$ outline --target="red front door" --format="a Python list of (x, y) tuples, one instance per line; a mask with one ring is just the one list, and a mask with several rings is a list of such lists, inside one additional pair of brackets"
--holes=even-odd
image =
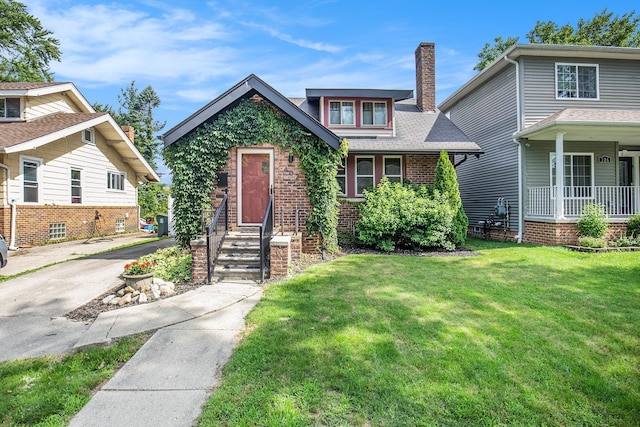
[(267, 205), (269, 197), (270, 177), (270, 153), (248, 153), (241, 153), (241, 166), (242, 170), (241, 189), (241, 216), (242, 224), (261, 224)]

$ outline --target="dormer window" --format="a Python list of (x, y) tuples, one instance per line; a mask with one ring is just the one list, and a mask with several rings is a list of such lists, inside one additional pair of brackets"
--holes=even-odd
[(366, 101), (362, 103), (362, 124), (365, 126), (387, 126), (387, 109), (386, 102), (370, 102)]
[(331, 101), (329, 111), (330, 109), (329, 120), (330, 125), (355, 125), (355, 110), (353, 101)]
[(0, 119), (13, 119), (21, 117), (21, 103), (20, 98), (0, 98)]
[(82, 141), (86, 143), (94, 144), (95, 142), (93, 129), (89, 128), (88, 129), (84, 129), (82, 132)]

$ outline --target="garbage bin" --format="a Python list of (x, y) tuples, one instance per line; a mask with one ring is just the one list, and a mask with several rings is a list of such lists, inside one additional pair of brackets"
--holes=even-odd
[(167, 236), (168, 236), (168, 216), (166, 215), (157, 215), (156, 218), (157, 229), (157, 233), (158, 237)]

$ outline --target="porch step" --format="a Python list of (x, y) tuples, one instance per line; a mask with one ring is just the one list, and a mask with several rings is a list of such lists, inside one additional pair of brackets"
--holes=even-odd
[(214, 271), (214, 276), (217, 281), (230, 280), (247, 280), (258, 281), (261, 279), (260, 266), (260, 240), (258, 227), (243, 227), (228, 233), (222, 246), (216, 264)]

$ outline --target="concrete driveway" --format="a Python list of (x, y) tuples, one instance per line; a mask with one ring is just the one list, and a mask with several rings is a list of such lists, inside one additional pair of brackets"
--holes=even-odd
[[(72, 259), (23, 275), (0, 284), (0, 361), (70, 352), (91, 323), (70, 320), (62, 317), (68, 312), (88, 302), (112, 288), (122, 281), (118, 277), (122, 273), (124, 264), (160, 248), (175, 245), (175, 239), (165, 239), (76, 259), (82, 251), (103, 250), (129, 243), (134, 238), (139, 240), (139, 236), (126, 236), (89, 247), (80, 242), (69, 242), (65, 244), (44, 246), (24, 255), (9, 258), (10, 266), (13, 260), (30, 268), (36, 268), (44, 263), (61, 262), (59, 258)], [(4, 268), (0, 273), (7, 275)]]

